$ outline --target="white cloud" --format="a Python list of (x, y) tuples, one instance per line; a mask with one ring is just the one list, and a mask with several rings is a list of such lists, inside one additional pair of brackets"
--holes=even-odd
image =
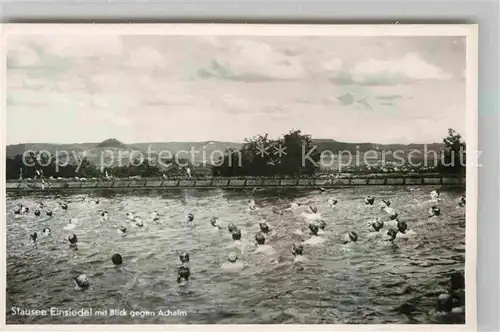
[(412, 80), (447, 80), (453, 78), (453, 75), (445, 72), (442, 68), (428, 63), (417, 53), (409, 53), (401, 59), (381, 60), (372, 58), (361, 62), (354, 66), (350, 72), (351, 78), (356, 82), (362, 83), (379, 82), (394, 82)]
[(212, 67), (203, 70), (203, 76), (224, 78), (232, 80), (254, 80), (275, 79), (288, 80), (302, 78), (307, 74), (299, 57), (287, 55), (280, 51), (275, 50), (272, 46), (267, 43), (258, 41), (242, 39), (236, 39), (230, 43), (229, 47), (216, 54), (216, 58), (212, 60)]
[(333, 58), (326, 61), (322, 64), (323, 69), (324, 69), (329, 72), (338, 72), (342, 67), (342, 60), (337, 58)]

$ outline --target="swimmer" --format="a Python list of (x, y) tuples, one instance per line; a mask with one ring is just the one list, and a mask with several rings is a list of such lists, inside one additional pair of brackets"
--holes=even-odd
[(127, 228), (123, 226), (119, 226), (117, 230), (118, 233), (123, 235), (127, 232)]
[(324, 242), (324, 239), (318, 236), (319, 228), (316, 224), (309, 224), (308, 229), (309, 227), (311, 238), (304, 242), (304, 244), (312, 245), (316, 245), (321, 243)]
[(190, 271), (188, 267), (182, 266), (178, 268), (178, 273), (177, 282), (180, 283), (184, 284), (188, 282), (189, 280), (190, 275)]
[(374, 232), (378, 232), (383, 228), (384, 224), (384, 222), (378, 218), (377, 218), (372, 222), (370, 222), (370, 226), (373, 228)]
[(461, 207), (465, 207), (466, 203), (466, 199), (465, 196), (460, 196), (460, 198), (458, 200), (458, 206)]
[(386, 208), (390, 207), (391, 203), (390, 201), (386, 199), (382, 199), (381, 201), (382, 205), (382, 207), (388, 207)]
[(374, 197), (370, 196), (367, 196), (365, 199), (365, 205), (373, 205), (375, 200)]
[(21, 214), (23, 206), (20, 204), (19, 203), (16, 207), (15, 209), (14, 207), (14, 214), (18, 215)]
[(404, 221), (399, 221), (398, 219), (397, 224), (397, 229), (401, 234), (405, 234), (408, 228), (408, 226), (406, 222)]
[(34, 215), (37, 217), (39, 217), (41, 213), (40, 210), (39, 211), (38, 209), (34, 211)]
[(77, 219), (75, 218), (71, 218), (68, 223), (63, 229), (66, 230), (74, 229), (76, 227)]
[(348, 233), (346, 233), (343, 239), (343, 243), (345, 244), (357, 242), (358, 240), (358, 236), (356, 232), (352, 231), (348, 231)]
[(269, 245), (266, 245), (265, 242), (266, 240), (263, 234), (259, 232), (255, 236), (255, 240), (257, 245), (257, 249), (253, 252), (256, 253), (264, 253), (269, 255), (274, 253), (274, 249)]
[(237, 226), (234, 224), (232, 223), (228, 225), (228, 231), (231, 233), (233, 233), (233, 231), (237, 230)]
[(187, 216), (187, 220), (188, 222), (192, 222), (194, 219), (194, 215), (191, 213), (190, 212)]
[(439, 216), (440, 214), (440, 209), (439, 207), (434, 205), (435, 206), (432, 206), (429, 210), (429, 218), (436, 216)]
[(433, 190), (430, 194), (431, 201), (432, 200), (439, 200), (440, 195), (440, 191), (438, 190)]
[(123, 261), (122, 256), (119, 254), (114, 254), (111, 258), (112, 261), (115, 266), (117, 266), (122, 265)]
[(161, 218), (159, 218), (159, 213), (156, 211), (155, 211), (151, 213), (151, 217), (150, 215), (152, 221), (157, 221)]
[(308, 212), (311, 214), (316, 214), (318, 211), (317, 207), (310, 205), (308, 208)]
[(268, 224), (264, 222), (260, 222), (259, 225), (260, 229), (262, 233), (267, 234), (270, 232), (270, 229)]
[(137, 217), (135, 217), (134, 220), (134, 224), (135, 226), (140, 228), (144, 226), (144, 224), (141, 218)]
[(384, 240), (387, 241), (391, 243), (395, 240), (397, 235), (397, 231), (396, 230), (391, 228), (391, 230), (390, 228), (386, 234), (389, 237)]
[(241, 241), (241, 231), (237, 228), (235, 229), (234, 229), (231, 233), (233, 241)]
[(319, 229), (318, 232), (319, 236), (320, 235), (325, 233), (326, 223), (324, 220), (320, 220), (316, 223)]
[(394, 220), (398, 217), (398, 213), (392, 208), (388, 207), (383, 207), (382, 210), (388, 214), (390, 220)]
[(228, 255), (227, 262), (223, 263), (221, 267), (224, 270), (228, 272), (238, 272), (242, 270), (244, 266), (242, 262), (238, 262), (238, 257), (236, 253), (232, 252)]
[(338, 204), (338, 200), (334, 198), (332, 198), (328, 199), (328, 202), (327, 202), (330, 207), (334, 207)]
[(134, 221), (135, 218), (133, 214), (129, 212), (128, 213), (127, 211), (126, 216), (130, 221)]
[(51, 235), (51, 231), (50, 228), (46, 227), (48, 228), (44, 228), (42, 231), (43, 235), (45, 236), (49, 236)]
[(68, 240), (70, 243), (71, 244), (77, 244), (78, 240), (77, 236), (74, 234), (70, 234), (72, 235), (68, 236)]
[(215, 228), (218, 230), (220, 230), (223, 228), (219, 225), (220, 219), (217, 217), (212, 217), (210, 220), (210, 224)]
[(38, 207), (41, 211), (44, 207), (44, 203), (42, 202), (41, 202), (39, 204), (38, 202)]
[(256, 210), (256, 204), (254, 199), (250, 199), (252, 200), (249, 200), (248, 205), (249, 210)]
[(47, 210), (49, 211), (46, 211), (46, 215), (50, 217), (52, 217), (53, 213), (51, 210)]
[(78, 289), (88, 289), (90, 285), (90, 282), (88, 277), (84, 274), (80, 274), (80, 275), (74, 278), (74, 280)]
[(35, 232), (31, 234), (30, 233), (30, 238), (33, 243), (36, 243), (37, 237), (37, 233)]
[(294, 256), (294, 262), (302, 262), (306, 260), (306, 259), (303, 255), (304, 248), (302, 244), (297, 244), (299, 245), (293, 244), (292, 247), (292, 253)]
[(189, 263), (190, 259), (190, 257), (189, 253), (185, 252), (181, 252), (179, 255), (180, 262), (184, 264)]
[(102, 211), (101, 214), (101, 220), (106, 221), (108, 221), (109, 220), (109, 216), (107, 211)]
[(463, 314), (465, 311), (465, 281), (463, 275), (458, 272), (454, 272), (450, 277), (449, 286), (449, 290), (445, 293), (439, 295), (437, 303), (437, 311), (440, 313)]
[(64, 202), (63, 202), (61, 203), (60, 204), (61, 208), (66, 211), (68, 208), (68, 204)]

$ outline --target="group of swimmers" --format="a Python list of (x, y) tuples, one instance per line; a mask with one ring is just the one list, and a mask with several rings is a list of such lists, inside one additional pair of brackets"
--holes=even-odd
[[(325, 233), (326, 223), (323, 219), (316, 219), (307, 226), (311, 238), (301, 243), (292, 244), (291, 253), (294, 257), (294, 263), (305, 261), (304, 252), (304, 245), (321, 243), (323, 239), (319, 236)], [(439, 297), (438, 302), (438, 310), (453, 313), (463, 312), (465, 298), (456, 294), (464, 294), (457, 291), (457, 285), (461, 285), (458, 275), (454, 275), (450, 292)], [(387, 214), (389, 221), (395, 227), (390, 227), (385, 234), (384, 240), (392, 244), (399, 234), (403, 235), (408, 232), (408, 226), (406, 222), (400, 219), (396, 210), (391, 206), (391, 202), (386, 199), (381, 199), (381, 209)], [(226, 227), (233, 241), (232, 248), (237, 250), (232, 250), (227, 257), (227, 261), (223, 264), (223, 269), (229, 271), (240, 271), (244, 266), (239, 260), (238, 250), (242, 254), (242, 232), (233, 222)], [(265, 219), (260, 219), (258, 225), (260, 230), (255, 235), (256, 253), (265, 253), (270, 254), (275, 250), (267, 244), (268, 240), (276, 236)], [(190, 256), (188, 252), (180, 252), (179, 259), (181, 264), (177, 270), (177, 283), (186, 284), (189, 280), (191, 273), (189, 266)], [(433, 190), (430, 195), (433, 203), (429, 210), (429, 217), (439, 216), (441, 212), (439, 206), (440, 194), (439, 190)], [(383, 234), (382, 230), (386, 224), (380, 218), (376, 218), (368, 224), (374, 234)], [(79, 289), (87, 289), (90, 285), (89, 278), (84, 274), (80, 274), (73, 279)], [(343, 244), (356, 243), (359, 239), (358, 234), (352, 230), (347, 230), (342, 239)], [(53, 211), (45, 208), (44, 203), (39, 203), (32, 213), (37, 217), (41, 217), (43, 211), (48, 218), (53, 217)], [(126, 217), (133, 225), (140, 228), (144, 226), (143, 220), (127, 211)], [(30, 213), (30, 207), (20, 204), (13, 210), (16, 216)], [(216, 231), (224, 230), (219, 217), (212, 217), (209, 222)], [(67, 239), (71, 248), (77, 249), (78, 237), (74, 233), (69, 235)], [(121, 254), (113, 254), (111, 260), (114, 265), (119, 266), (124, 262)], [(376, 203), (374, 196), (367, 196), (364, 201), (365, 206), (372, 206)], [(312, 215), (318, 213), (317, 207), (310, 205), (306, 206), (306, 214)], [(248, 211), (254, 211), (258, 209), (255, 200), (248, 201)], [(301, 204), (293, 202), (285, 211), (291, 211), (301, 208)], [(73, 217), (65, 228), (67, 230), (73, 229), (76, 225), (76, 221)], [(339, 203), (337, 199), (331, 198), (327, 201), (330, 207), (335, 207)], [(110, 219), (107, 211), (100, 211), (101, 220), (106, 221)], [(465, 197), (461, 196), (457, 202), (459, 207), (464, 207), (466, 202)], [(194, 223), (194, 214), (190, 213), (186, 217), (187, 224)], [(121, 234), (127, 233), (127, 228), (121, 224), (116, 230)], [(63, 201), (58, 203), (62, 210), (68, 211), (68, 203)], [(160, 217), (158, 212), (152, 212), (150, 218), (154, 221), (158, 221)], [(42, 229), (43, 236), (50, 236), (51, 232), (49, 226)], [(86, 197), (84, 201), (97, 205), (99, 200)], [(30, 234), (31, 240), (36, 243), (38, 235), (36, 231)], [(273, 213), (283, 214), (284, 210), (274, 208)], [(303, 230), (297, 230), (296, 234), (303, 235)]]

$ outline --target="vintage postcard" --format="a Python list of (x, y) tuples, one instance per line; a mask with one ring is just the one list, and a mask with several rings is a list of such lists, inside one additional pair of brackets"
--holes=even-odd
[(478, 145), (477, 139), (477, 25), (351, 25), (125, 24), (8, 24), (2, 26), (3, 76), (2, 151), (5, 164), (1, 184), (7, 195), (2, 199), (5, 253), (3, 319), (7, 327), (26, 326), (111, 324), (155, 327), (214, 324), (237, 325), (241, 328), (290, 329), (302, 324), (318, 330), (334, 323), (339, 330), (435, 330), (468, 331), (476, 330), (476, 230)]

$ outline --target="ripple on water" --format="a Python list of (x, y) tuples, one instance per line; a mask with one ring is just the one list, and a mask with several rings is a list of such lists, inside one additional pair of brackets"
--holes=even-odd
[[(440, 203), (442, 215), (430, 223), (427, 216), (429, 188), (359, 187), (318, 192), (304, 191), (240, 191), (190, 190), (147, 195), (143, 193), (115, 194), (101, 193), (98, 206), (84, 202), (82, 194), (61, 197), (69, 203), (68, 211), (60, 210), (55, 196), (9, 196), (7, 200), (7, 307), (38, 308), (79, 308), (84, 307), (141, 310), (178, 309), (188, 312), (188, 317), (75, 317), (7, 316), (7, 323), (191, 323), (284, 323), (288, 324), (315, 323), (373, 324), (382, 323), (423, 323), (444, 322), (429, 314), (434, 308), (436, 295), (445, 288), (450, 271), (464, 271), (465, 251), (465, 235), (463, 209), (456, 209), (456, 199), (464, 192), (444, 191)], [(377, 217), (389, 222), (388, 217), (377, 205), (382, 198), (388, 199), (415, 234), (405, 239), (398, 239), (392, 246), (368, 237), (367, 221)], [(293, 201), (318, 206), (321, 219), (327, 223), (323, 244), (304, 247), (305, 262), (293, 263), (291, 245), (309, 239), (307, 224), (318, 218), (306, 218), (300, 210), (275, 213), (276, 208), (283, 210)], [(228, 223), (234, 223), (241, 229), (246, 250), (238, 258), (246, 267), (238, 274), (226, 274), (220, 267), (226, 261), (232, 239), (227, 231)], [(265, 218), (275, 235), (267, 241), (276, 252), (272, 259), (251, 253), (260, 218)], [(55, 213), (52, 218), (37, 218), (32, 214), (15, 219), (11, 209), (20, 201), (32, 210), (40, 200)], [(182, 250), (190, 253), (191, 280), (187, 286), (180, 288), (176, 281), (176, 272), (180, 264), (178, 256)], [(86, 291), (76, 291), (72, 278), (81, 273), (87, 274), (93, 285)], [(30, 243), (29, 234), (48, 226), (53, 230), (50, 237), (39, 237), (36, 246)], [(341, 237), (349, 230), (355, 230), (359, 236), (359, 242), (346, 246), (342, 244)], [(144, 228), (133, 227), (126, 216), (126, 211), (138, 216), (146, 223)], [(212, 216), (219, 216), (224, 229), (215, 232), (209, 222)], [(123, 266), (115, 268), (110, 261), (113, 253), (120, 253), (124, 260)], [(70, 250), (67, 238), (72, 232), (78, 236), (78, 250)], [(258, 211), (248, 211), (246, 203), (251, 196), (256, 200)], [(368, 194), (376, 197), (375, 206), (366, 207), (363, 200)], [(72, 217), (79, 221), (73, 230), (62, 229)], [(196, 215), (193, 224), (189, 227), (184, 220), (188, 212)], [(328, 206), (330, 196), (340, 201), (334, 209)], [(100, 219), (100, 211), (109, 211), (109, 221)], [(152, 211), (157, 211), (161, 217), (156, 221), (149, 220)], [(120, 224), (127, 228), (126, 236), (116, 233)], [(304, 235), (293, 234), (300, 228)]]

